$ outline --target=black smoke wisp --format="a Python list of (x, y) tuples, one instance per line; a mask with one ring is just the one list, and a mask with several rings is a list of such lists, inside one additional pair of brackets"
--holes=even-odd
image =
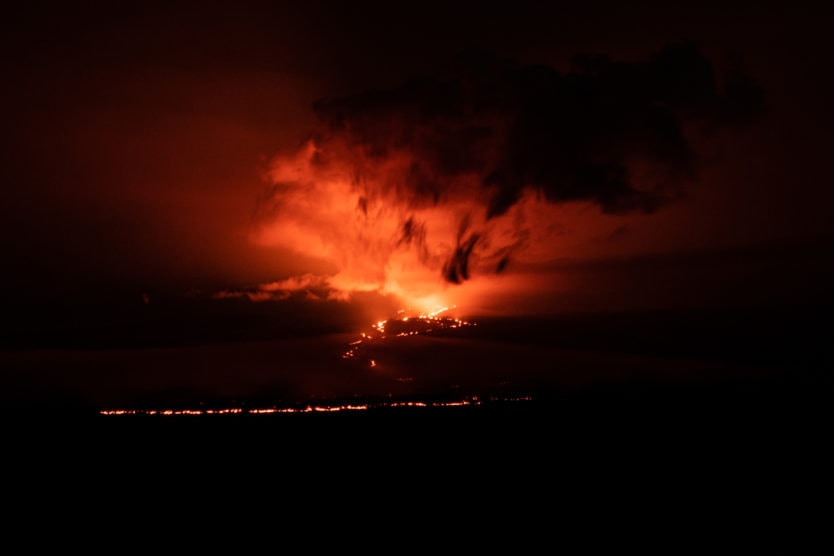
[[(462, 52), (452, 75), (415, 79), (394, 88), (317, 101), (313, 106), (321, 124), (308, 144), (307, 174), (278, 164), (272, 178), (285, 191), (321, 190), (320, 181), (338, 176), (343, 189), (359, 199), (351, 202), (357, 222), (366, 227), (357, 236), (363, 241), (387, 219), (395, 219), (379, 260), (383, 265), (396, 250), (418, 248), (422, 263), (433, 266), (447, 283), (459, 284), (472, 278), (475, 260), (483, 260), (493, 272), (504, 271), (515, 250), (523, 248), (523, 240), (504, 245), (490, 237), (489, 224), (506, 215), (529, 193), (548, 203), (588, 202), (606, 214), (651, 213), (680, 198), (683, 189), (697, 177), (697, 156), (685, 133), (690, 122), (722, 126), (749, 121), (763, 110), (762, 90), (740, 73), (721, 80), (693, 41), (670, 45), (643, 61), (616, 61), (604, 55), (576, 55), (568, 71), (504, 60), (487, 51)], [(450, 225), (434, 222), (428, 213), (447, 209), (443, 219), (458, 218), (457, 236)], [(517, 218), (514, 225), (531, 227), (537, 224)], [(528, 237), (522, 229), (506, 237)], [(275, 195), (274, 204), (280, 207), (285, 200)]]

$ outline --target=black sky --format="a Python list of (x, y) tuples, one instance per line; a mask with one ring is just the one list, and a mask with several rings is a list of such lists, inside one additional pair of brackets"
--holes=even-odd
[[(630, 223), (585, 233), (583, 243), (547, 272), (567, 266), (578, 274), (574, 308), (597, 307), (616, 298), (652, 305), (659, 287), (671, 305), (692, 301), (683, 282), (640, 261), (662, 259), (686, 276), (704, 303), (725, 304), (751, 293), (742, 284), (756, 279), (758, 304), (780, 296), (791, 304), (830, 300), (826, 279), (832, 238), (830, 138), (833, 60), (828, 29), (832, 9), (825, 2), (515, 2), (496, 5), (455, 2), (301, 2), (69, 4), (37, 1), (8, 10), (2, 24), (3, 117), (2, 208), (3, 302), (14, 316), (3, 328), (12, 331), (34, 306), (37, 322), (66, 314), (66, 307), (133, 307), (143, 292), (176, 297), (191, 292), (252, 285), (305, 272), (328, 272), (326, 263), (249, 243), (244, 236), (258, 195), (263, 192), (263, 165), (280, 150), (294, 147), (315, 121), (313, 102), (396, 87), (408, 79), (447, 72), (463, 49), (484, 48), (523, 64), (542, 64), (565, 72), (576, 53), (600, 53), (618, 60), (642, 60), (669, 44), (693, 40), (718, 71), (742, 69), (766, 91), (766, 114), (739, 137), (698, 140), (699, 153), (708, 160), (698, 188), (677, 209), (659, 212), (644, 228)], [(739, 253), (760, 265), (727, 270), (728, 253)], [(564, 305), (556, 298), (543, 304), (557, 310)]]
[[(553, 502), (579, 516), (626, 515), (618, 500), (651, 500), (646, 486), (659, 485), (665, 523), (694, 523), (694, 539), (716, 526), (769, 542), (782, 530), (793, 547), (822, 522), (830, 475), (831, 327), (834, 285), (834, 108), (834, 1), (574, 0), (482, 2), (455, 0), (28, 1), (5, 3), (0, 20), (0, 408), (4, 466), (25, 500), (10, 510), (41, 525), (52, 507), (101, 503), (90, 477), (106, 477), (107, 512), (120, 518), (146, 496), (154, 512), (201, 501), (216, 514), (218, 493), (234, 494), (236, 514), (247, 489), (258, 496), (257, 511), (291, 492), (303, 508), (317, 484), (316, 512), (361, 495), (364, 507), (375, 504), (367, 489), (382, 485), (385, 511), (399, 500), (462, 513), (470, 499), (503, 531), (526, 491), (536, 498), (535, 516), (524, 514), (523, 540), (542, 522), (541, 503)], [(496, 220), (518, 200), (518, 181), (533, 180), (558, 210), (535, 202), (512, 250), (502, 251), (465, 218), (444, 224), (463, 231), (430, 276), (468, 306), (476, 326), (363, 344), (362, 359), (344, 358), (361, 330), (402, 308), (398, 300), (377, 291), (353, 291), (347, 301), (329, 280), (356, 252), (337, 240), (330, 259), (311, 252), (318, 237), (300, 234), (277, 244), (252, 239), (263, 207), (282, 206), (281, 186), (298, 186), (297, 213), (271, 223), (314, 224), (327, 199), (310, 198), (310, 180), (277, 184), (270, 171), (279, 156), (291, 158), (310, 135), (328, 128), (330, 109), (368, 98), (387, 99), (411, 80), (453, 75), (460, 52), (483, 50), (549, 79), (599, 55), (639, 69), (667, 46), (693, 44), (718, 77), (740, 72), (761, 88), (763, 104), (742, 102), (726, 113), (757, 112), (742, 126), (716, 125), (715, 117), (677, 128), (667, 94), (636, 103), (651, 117), (629, 128), (651, 155), (683, 178), (657, 196), (637, 194), (624, 180), (577, 180), (579, 191), (564, 186), (547, 149), (566, 149), (556, 167), (573, 168), (630, 145), (631, 134), (611, 134), (608, 117), (586, 128), (579, 117), (566, 129), (550, 129), (584, 100), (528, 111), (493, 169), (501, 193), (491, 205)], [(102, 417), (102, 409), (309, 408), (367, 402), (452, 401), (453, 407), (223, 417)], [(429, 232), (415, 219), (384, 239), (422, 248)], [(325, 222), (335, 238), (350, 237), (350, 218), (372, 203), (365, 199)], [(445, 149), (429, 143), (423, 151), (443, 161)], [(581, 495), (578, 506), (564, 498), (572, 486)], [(284, 285), (307, 284), (287, 295)], [(422, 136), (454, 143), (441, 133)]]

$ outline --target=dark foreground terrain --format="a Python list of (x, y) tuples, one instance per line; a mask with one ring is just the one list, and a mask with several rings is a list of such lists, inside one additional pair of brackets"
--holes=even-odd
[(817, 325), (828, 316), (823, 308), (811, 308), (781, 314), (770, 311), (577, 315), (545, 319), (479, 319), (478, 326), (447, 334), (392, 339), (367, 345), (360, 358), (346, 361), (340, 357), (355, 334), (247, 342), (221, 342), (104, 349), (8, 349), (2, 352), (3, 433), (10, 461), (45, 450), (50, 456), (37, 461), (82, 457), (107, 467), (140, 461), (156, 471), (223, 460), (272, 462), (277, 466), (340, 466), (371, 462), (384, 472), (463, 461), (495, 471), (502, 461), (517, 469), (532, 466), (541, 469), (577, 460), (616, 469), (637, 461), (670, 469), (686, 464), (770, 467), (778, 461), (818, 469), (825, 458), (832, 420), (830, 357), (825, 330)]

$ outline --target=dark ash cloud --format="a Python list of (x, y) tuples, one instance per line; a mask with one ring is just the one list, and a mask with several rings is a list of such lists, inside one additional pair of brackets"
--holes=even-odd
[[(693, 41), (669, 45), (644, 61), (617, 61), (605, 55), (582, 54), (575, 56), (568, 71), (504, 60), (489, 52), (474, 50), (459, 54), (452, 75), (416, 79), (387, 90), (367, 91), (353, 96), (320, 100), (313, 104), (322, 125), (314, 139), (325, 153), (328, 142), (348, 147), (357, 183), (393, 158), (406, 156), (408, 163), (401, 172), (381, 186), (407, 206), (424, 208), (464, 200), (485, 208), (486, 220), (502, 216), (529, 190), (535, 190), (549, 203), (588, 201), (607, 214), (651, 213), (680, 197), (683, 188), (697, 176), (697, 157), (684, 132), (689, 122), (723, 126), (752, 120), (764, 109), (764, 92), (742, 73), (720, 77)], [(471, 229), (457, 243), (441, 272), (448, 282), (459, 283), (470, 278), (470, 260), (483, 236)], [(410, 219), (403, 223), (402, 242), (419, 241), (418, 235), (425, 233), (420, 222)], [(502, 271), (509, 260), (505, 253), (495, 268)], [(360, 210), (368, 212), (364, 196)], [(321, 165), (331, 164), (324, 153)]]

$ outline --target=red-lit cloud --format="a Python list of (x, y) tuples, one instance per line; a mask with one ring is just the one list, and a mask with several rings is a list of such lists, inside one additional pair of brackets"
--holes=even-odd
[(254, 302), (284, 300), (295, 294), (299, 293), (308, 299), (315, 300), (346, 300), (346, 294), (332, 287), (330, 283), (330, 277), (310, 274), (291, 277), (286, 279), (262, 284), (250, 290), (222, 290), (211, 295), (215, 299), (227, 299), (246, 298)]
[(548, 67), (519, 65), (479, 51), (462, 55), (455, 75), (417, 80), (393, 89), (319, 101), (314, 105), (321, 123), (297, 151), (278, 154), (266, 173), (270, 186), (259, 200), (253, 241), (265, 245), (277, 245), (329, 262), (337, 271), (331, 276), (294, 278), (247, 293), (253, 300), (271, 299), (302, 290), (322, 299), (346, 298), (351, 292), (372, 291), (396, 296), (413, 305), (450, 304), (450, 289), (457, 300), (471, 291), (490, 289), (485, 283), (509, 285), (513, 280), (495, 279), (516, 264), (547, 261), (558, 257), (563, 226), (557, 212), (567, 205), (582, 204), (608, 215), (649, 214), (676, 200), (697, 175), (697, 159), (683, 128), (693, 122), (713, 125), (747, 120), (761, 109), (761, 91), (740, 76), (722, 81), (692, 42), (668, 47), (644, 62), (616, 62), (602, 56), (577, 56), (571, 71), (564, 74)]

